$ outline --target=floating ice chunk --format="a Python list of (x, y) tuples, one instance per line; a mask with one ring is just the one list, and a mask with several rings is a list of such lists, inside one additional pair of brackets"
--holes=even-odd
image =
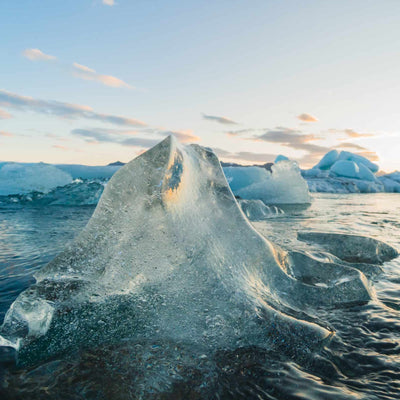
[(374, 173), (378, 172), (379, 168), (380, 167), (376, 164), (372, 163), (371, 161), (364, 157), (360, 155), (356, 154), (346, 151), (341, 151), (338, 160), (346, 160), (355, 162), (358, 165), (362, 164), (372, 171)]
[(51, 165), (41, 163), (33, 164), (5, 163), (0, 170), (0, 195), (20, 194), (27, 193), (34, 191), (45, 193), (58, 186), (63, 186), (72, 182), (72, 177), (67, 173)]
[(267, 204), (300, 204), (311, 203), (311, 197), (309, 193), (307, 184), (301, 175), (299, 168), (295, 162), (283, 160), (272, 166), (272, 173), (263, 168), (257, 167), (232, 167), (224, 168), (224, 172), (231, 188), (234, 194), (244, 199), (258, 199)]
[(284, 214), (283, 210), (275, 206), (268, 206), (260, 200), (249, 200), (239, 199), (238, 202), (242, 210), (248, 219), (254, 221), (263, 220), (269, 218), (274, 215), (280, 214)]
[(312, 168), (317, 169), (326, 170), (330, 168), (339, 158), (339, 152), (336, 150), (331, 150), (323, 156), (323, 158)]
[(264, 168), (260, 167), (224, 167), (223, 170), (227, 180), (231, 189), (234, 193), (239, 190), (252, 184), (258, 182), (263, 182), (269, 179), (270, 174), (271, 173)]
[(359, 177), (359, 168), (357, 164), (355, 162), (351, 161), (344, 160), (340, 160), (336, 162), (335, 162), (331, 168), (329, 172), (335, 176), (350, 178), (353, 178), (358, 179)]
[(304, 241), (321, 245), (326, 250), (339, 258), (348, 262), (357, 263), (365, 263), (380, 264), (390, 260), (398, 256), (399, 254), (397, 250), (391, 246), (381, 241), (368, 237), (355, 235), (335, 233), (311, 232), (298, 232), (298, 239)]
[(35, 297), (31, 296), (29, 290), (22, 293), (12, 305), (5, 315), (3, 326), (6, 328), (19, 334), (24, 333), (28, 336), (40, 336), (45, 334), (49, 328), (53, 315), (54, 310), (50, 302), (42, 299), (39, 297)]

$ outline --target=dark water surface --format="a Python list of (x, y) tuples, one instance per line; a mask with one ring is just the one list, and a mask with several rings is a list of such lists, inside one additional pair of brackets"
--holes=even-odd
[[(276, 344), (269, 350), (252, 347), (220, 349), (211, 355), (190, 343), (172, 343), (167, 340), (137, 341), (129, 339), (95, 348), (89, 348), (20, 369), (3, 361), (1, 398), (30, 399), (134, 399), (138, 398), (159, 399), (392, 399), (400, 399), (400, 258), (383, 264), (383, 272), (373, 279), (375, 299), (367, 304), (358, 304), (339, 309), (319, 308), (317, 317), (336, 332), (331, 341), (325, 348), (315, 349), (292, 347), (284, 342)], [(93, 206), (53, 206), (5, 205), (0, 208), (0, 320), (21, 291), (34, 282), (33, 273), (52, 259), (85, 225), (94, 211)], [(295, 236), (298, 230), (325, 231), (367, 235), (386, 242), (400, 250), (400, 198), (398, 194), (372, 194), (368, 195), (316, 195), (312, 206), (305, 210), (293, 209), (264, 221), (253, 223), (257, 230), (268, 239), (287, 249), (318, 250), (318, 248), (298, 241)]]

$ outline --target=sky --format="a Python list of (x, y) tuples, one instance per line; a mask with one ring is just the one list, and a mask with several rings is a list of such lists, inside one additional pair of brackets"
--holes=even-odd
[(356, 0), (212, 0), (205, 1), (179, 0), (72, 0), (66, 1), (0, 0), (0, 161), (37, 162), (102, 165), (119, 160), (127, 162), (172, 133), (183, 143), (194, 143), (213, 148), (221, 160), (245, 164), (260, 164), (273, 161), (279, 153), (298, 161), (302, 168), (312, 167), (328, 151), (334, 148), (364, 155), (376, 162), (387, 172), (400, 168), (400, 0)]

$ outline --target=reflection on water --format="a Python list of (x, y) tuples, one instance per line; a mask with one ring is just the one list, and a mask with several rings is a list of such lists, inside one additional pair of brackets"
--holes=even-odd
[[(269, 350), (252, 347), (233, 349), (221, 349), (212, 355), (203, 346), (195, 347), (191, 344), (165, 342), (157, 340), (142, 342), (128, 340), (75, 353), (61, 359), (50, 360), (27, 371), (14, 371), (8, 367), (3, 372), (3, 391), (9, 398), (101, 398), (124, 399), (128, 398), (175, 399), (201, 398), (214, 399), (242, 398), (268, 399), (399, 399), (400, 389), (400, 258), (383, 264), (383, 271), (373, 279), (376, 299), (367, 304), (338, 309), (323, 307), (317, 309), (319, 319), (336, 332), (328, 347), (313, 352), (295, 348), (289, 348), (285, 342), (277, 343)], [(84, 227), (95, 208), (89, 207), (51, 207), (43, 208), (8, 206), (0, 209), (0, 307), (1, 317), (18, 294), (33, 282), (32, 274), (62, 250), (66, 242)], [(267, 220), (253, 223), (257, 230), (270, 240), (290, 250), (321, 251), (318, 247), (297, 240), (297, 232), (301, 230), (349, 233), (368, 235), (400, 248), (400, 204), (398, 194), (345, 195), (319, 194), (308, 209), (293, 209)]]

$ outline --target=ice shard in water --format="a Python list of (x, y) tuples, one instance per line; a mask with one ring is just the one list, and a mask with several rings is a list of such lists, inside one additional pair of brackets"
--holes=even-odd
[[(255, 230), (242, 212), (229, 187), (217, 157), (211, 150), (197, 145), (182, 146), (173, 137), (169, 137), (116, 172), (109, 182), (89, 223), (79, 236), (58, 256), (35, 275), (37, 282), (20, 295), (9, 309), (0, 332), (0, 344), (15, 347), (29, 359), (30, 352), (44, 357), (70, 349), (79, 344), (89, 345), (122, 338), (164, 338), (203, 345), (210, 349), (220, 347), (227, 348), (248, 345), (268, 346), (283, 338), (311, 345), (323, 341), (331, 335), (330, 330), (318, 325), (317, 312), (309, 311), (323, 305), (330, 306), (369, 300), (371, 295), (365, 275), (351, 266), (323, 262), (302, 253), (291, 253), (274, 246)], [(314, 283), (308, 277), (314, 275)]]

